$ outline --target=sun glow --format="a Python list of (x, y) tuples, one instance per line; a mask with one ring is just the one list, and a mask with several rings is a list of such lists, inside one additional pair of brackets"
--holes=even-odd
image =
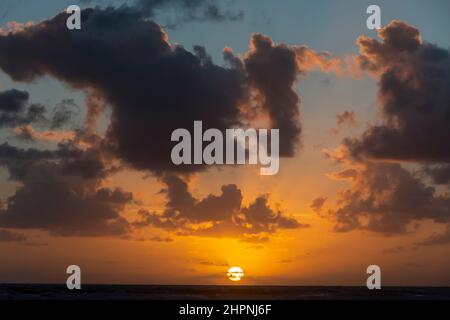
[(240, 281), (243, 276), (244, 278), (244, 271), (239, 267), (231, 267), (228, 271), (227, 275), (230, 280), (235, 282)]

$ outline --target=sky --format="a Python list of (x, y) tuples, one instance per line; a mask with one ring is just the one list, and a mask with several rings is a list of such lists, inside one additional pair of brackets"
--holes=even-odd
[[(67, 265), (80, 265), (83, 283), (283, 285), (365, 285), (368, 265), (380, 265), (383, 285), (450, 285), (450, 143), (450, 59), (448, 34), (450, 5), (449, 1), (380, 1), (382, 30), (369, 30), (366, 25), (368, 1), (295, 1), (258, 1), (170, 0), (104, 1), (3, 0), (0, 9), (0, 282), (23, 283), (65, 283)], [(174, 166), (170, 161), (170, 133), (176, 128), (192, 129), (194, 120), (202, 120), (205, 126), (222, 130), (241, 124), (280, 129), (280, 171), (274, 176), (260, 176), (258, 166)], [(71, 3), (82, 7), (82, 30), (67, 30), (65, 10)], [(246, 274), (239, 283), (231, 283), (225, 274), (230, 266), (240, 266)]]

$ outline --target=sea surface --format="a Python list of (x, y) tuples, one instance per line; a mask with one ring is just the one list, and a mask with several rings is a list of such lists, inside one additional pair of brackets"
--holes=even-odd
[(84, 285), (81, 290), (70, 291), (64, 285), (30, 284), (0, 284), (0, 300), (450, 300), (450, 287), (385, 287), (380, 290), (369, 290), (365, 287), (312, 286), (249, 286), (171, 285)]

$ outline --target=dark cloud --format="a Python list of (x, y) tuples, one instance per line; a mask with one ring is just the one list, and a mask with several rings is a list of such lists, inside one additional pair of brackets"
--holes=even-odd
[(254, 231), (263, 232), (274, 232), (278, 228), (282, 228), (291, 229), (300, 227), (300, 225), (296, 219), (286, 217), (281, 211), (276, 211), (269, 207), (268, 200), (268, 196), (258, 196), (254, 202), (250, 203), (249, 207), (243, 207), (241, 211), (243, 215), (242, 217), (238, 217), (237, 220), (243, 224), (251, 224)]
[(0, 243), (3, 242), (23, 242), (27, 241), (27, 239), (25, 235), (15, 232), (3, 229), (0, 229)]
[[(65, 26), (67, 15), (62, 13), (49, 20), (0, 34), (0, 68), (15, 81), (31, 82), (40, 77), (52, 76), (72, 88), (84, 90), (86, 94), (87, 113), (84, 128), (77, 130), (73, 139), (59, 144), (55, 150), (22, 149), (6, 144), (0, 145), (0, 165), (7, 167), (11, 178), (22, 184), (8, 200), (6, 208), (0, 213), (0, 226), (11, 228), (33, 228), (46, 230), (55, 235), (125, 235), (131, 226), (120, 214), (125, 205), (133, 201), (132, 195), (119, 189), (102, 189), (102, 180), (121, 168), (113, 166), (113, 161), (118, 160), (134, 169), (153, 171), (167, 187), (163, 192), (167, 197), (167, 204), (163, 213), (159, 214), (140, 210), (141, 220), (134, 223), (135, 227), (150, 225), (171, 230), (183, 235), (226, 236), (251, 239), (250, 235), (258, 235), (258, 243), (281, 228), (307, 227), (269, 206), (267, 196), (260, 196), (247, 206), (242, 206), (242, 194), (236, 185), (224, 185), (219, 195), (211, 194), (202, 199), (195, 198), (189, 191), (186, 182), (172, 172), (202, 170), (202, 166), (174, 166), (170, 158), (171, 144), (170, 137), (173, 130), (179, 128), (191, 128), (195, 120), (202, 120), (204, 129), (215, 128), (221, 130), (248, 123), (249, 119), (242, 111), (242, 106), (247, 104), (256, 90), (259, 115), (268, 115), (272, 127), (280, 129), (281, 141), (280, 152), (282, 156), (292, 156), (300, 142), (299, 98), (292, 88), (299, 73), (296, 51), (282, 44), (276, 45), (268, 36), (252, 35), (250, 51), (242, 58), (237, 58), (229, 51), (225, 50), (225, 66), (216, 65), (203, 47), (195, 46), (191, 52), (178, 45), (171, 45), (163, 29), (134, 7), (123, 6), (119, 8), (90, 8), (82, 11), (82, 30), (69, 31)], [(51, 116), (47, 115), (45, 123), (51, 130), (64, 127), (72, 119), (73, 101), (67, 100), (60, 103)], [(14, 103), (18, 112), (37, 112), (28, 102), (29, 97), (17, 90), (4, 99)], [(111, 107), (112, 114), (105, 138), (96, 135), (95, 128), (99, 115), (107, 107)], [(32, 138), (33, 132), (24, 130), (18, 133)]]
[(114, 189), (102, 187), (100, 182), (114, 169), (104, 159), (98, 149), (90, 149), (82, 150), (69, 145), (60, 145), (56, 150), (21, 149), (4, 143), (0, 148), (0, 164), (8, 169), (11, 178), (21, 183), (14, 194), (7, 199), (5, 208), (0, 211), (0, 226), (5, 228), (40, 229), (48, 231), (52, 234), (68, 236), (73, 235), (87, 236), (106, 235), (124, 235), (128, 230), (128, 223), (120, 214), (126, 205), (134, 200), (131, 193), (125, 192), (119, 188)]
[(66, 14), (60, 14), (53, 18), (19, 32), (0, 37), (0, 67), (16, 81), (28, 81), (49, 74), (74, 87), (96, 92), (113, 107), (112, 120), (108, 132), (108, 139), (111, 149), (126, 162), (137, 169), (164, 170), (199, 170), (200, 166), (175, 167), (170, 160), (170, 135), (175, 128), (191, 128), (194, 120), (201, 119), (205, 128), (212, 127), (220, 129), (228, 128), (239, 123), (239, 102), (245, 95), (240, 71), (214, 65), (202, 47), (196, 47), (194, 54), (179, 46), (171, 46), (167, 41), (167, 36), (157, 24), (145, 19), (139, 12), (129, 7), (83, 10), (83, 28), (75, 32), (68, 31), (65, 25)]
[(212, 221), (216, 222), (226, 220), (240, 209), (242, 198), (241, 191), (234, 185), (223, 186), (221, 195), (217, 196), (213, 195), (209, 195), (203, 199), (199, 200), (195, 199), (188, 190), (187, 182), (174, 175), (169, 174), (162, 176), (161, 181), (168, 187), (160, 191), (165, 194), (167, 199), (166, 208), (162, 215), (145, 212), (140, 213), (147, 219), (137, 224), (152, 224), (158, 227), (171, 227), (175, 228), (189, 222), (196, 223)]
[(356, 120), (356, 116), (354, 112), (352, 111), (347, 111), (347, 110), (340, 114), (337, 114), (336, 117), (336, 121), (338, 126), (346, 125), (351, 127), (355, 127), (357, 124)]
[(320, 212), (323, 206), (327, 200), (327, 198), (325, 197), (318, 197), (313, 200), (310, 206), (312, 210), (316, 212)]
[[(144, 210), (139, 211), (142, 218), (133, 224), (137, 227), (144, 227), (149, 225), (174, 231), (181, 235), (187, 235), (240, 238), (244, 241), (250, 242), (258, 237), (258, 242), (265, 242), (266, 234), (275, 232), (281, 228), (288, 229), (306, 227), (293, 218), (288, 217), (280, 211), (276, 211), (269, 207), (266, 196), (260, 196), (248, 206), (242, 206), (242, 193), (235, 185), (228, 185), (222, 186), (221, 194), (217, 196), (211, 194), (200, 200), (193, 197), (189, 191), (186, 181), (174, 175), (166, 175), (160, 180), (168, 186), (161, 191), (166, 194), (167, 199), (166, 208), (162, 214), (149, 212)], [(207, 222), (206, 226), (200, 225)]]
[(32, 122), (44, 119), (45, 107), (41, 105), (37, 104), (28, 105), (29, 96), (28, 92), (14, 89), (4, 91), (0, 92), (0, 127), (14, 127), (20, 125), (28, 124)]
[(275, 45), (269, 37), (259, 34), (253, 34), (251, 40), (250, 50), (244, 58), (245, 67), (251, 84), (258, 90), (262, 97), (262, 105), (266, 109), (271, 121), (272, 128), (280, 128), (280, 156), (292, 156), (298, 146), (301, 129), (299, 123), (299, 98), (295, 92), (293, 86), (297, 78), (299, 71), (297, 64), (297, 58), (295, 50), (283, 44)]
[(450, 183), (450, 165), (446, 164), (442, 164), (444, 165), (426, 166), (424, 169), (425, 173), (429, 175), (431, 178), (434, 184), (443, 185), (449, 185)]
[(269, 236), (268, 236), (264, 234), (244, 234), (239, 240), (239, 242), (254, 244), (260, 244), (269, 242), (270, 240)]
[(28, 92), (24, 91), (20, 91), (15, 89), (0, 92), (0, 110), (3, 112), (13, 112), (15, 113), (24, 109), (27, 102), (28, 102), (29, 96)]
[(54, 150), (44, 150), (33, 148), (23, 149), (12, 146), (7, 143), (0, 144), (0, 166), (4, 166), (8, 169), (11, 179), (16, 180), (21, 180), (24, 176), (28, 167), (36, 162), (44, 160), (54, 160), (68, 158), (76, 158), (83, 154), (81, 150), (63, 145), (59, 145), (59, 148)]
[(150, 241), (159, 242), (173, 242), (174, 240), (170, 237), (154, 236), (150, 238)]
[(223, 267), (228, 267), (229, 265), (229, 264), (225, 262), (213, 261), (209, 261), (206, 260), (198, 262), (200, 263), (198, 264), (206, 266)]
[(450, 53), (447, 49), (422, 41), (418, 29), (400, 21), (393, 21), (379, 32), (380, 40), (360, 37), (358, 43), (360, 50), (359, 62), (362, 69), (375, 73), (380, 77), (378, 94), (383, 116), (383, 124), (371, 126), (359, 139), (348, 139), (344, 142), (355, 157), (365, 157), (381, 159), (390, 159), (420, 162), (450, 162), (450, 93), (448, 89), (450, 85)]
[(68, 175), (72, 175), (81, 177), (85, 179), (103, 179), (112, 174), (118, 172), (121, 168), (110, 163), (110, 159), (98, 148), (90, 148), (79, 153), (76, 157), (67, 157), (60, 160), (61, 173)]
[(330, 217), (336, 221), (336, 231), (345, 232), (357, 229), (361, 229), (388, 234), (392, 234), (406, 232), (413, 223), (423, 220), (428, 219), (438, 223), (448, 223), (450, 219), (450, 198), (446, 195), (438, 195), (435, 188), (426, 185), (417, 175), (410, 172), (398, 164), (380, 163), (359, 164), (351, 181), (351, 187), (338, 193), (337, 207), (329, 210)]
[(158, 13), (166, 12), (168, 9), (178, 13), (169, 26), (174, 27), (181, 23), (190, 22), (213, 21), (219, 22), (228, 21), (236, 21), (241, 20), (244, 16), (244, 12), (240, 11), (236, 12), (228, 10), (224, 10), (218, 5), (219, 1), (211, 0), (136, 0), (136, 7), (148, 17), (153, 17)]
[(119, 189), (100, 188), (94, 181), (85, 180), (78, 177), (63, 174), (57, 164), (47, 162), (35, 163), (29, 167), (22, 181), (23, 185), (17, 189), (15, 194), (7, 199), (7, 207), (0, 212), (0, 226), (9, 228), (40, 229), (48, 231), (52, 234), (67, 236), (77, 235), (84, 236), (111, 235), (121, 235), (127, 232), (128, 223), (119, 213), (125, 205), (132, 200), (132, 195)]
[(283, 259), (285, 260), (280, 260), (279, 263), (283, 263), (284, 264), (289, 263), (293, 263), (294, 261), (290, 259)]
[(203, 166), (174, 166), (170, 158), (170, 135), (175, 128), (192, 128), (194, 120), (202, 120), (204, 129), (215, 128), (222, 130), (238, 125), (248, 120), (242, 112), (242, 104), (247, 104), (251, 92), (256, 89), (261, 95), (259, 114), (268, 114), (272, 128), (280, 128), (280, 156), (292, 156), (299, 145), (300, 128), (299, 99), (292, 87), (299, 72), (296, 51), (282, 44), (276, 46), (269, 37), (257, 34), (252, 35), (250, 50), (242, 60), (233, 56), (229, 51), (225, 53), (229, 68), (214, 64), (203, 47), (195, 46), (192, 54), (179, 45), (172, 46), (160, 26), (144, 17), (141, 12), (131, 7), (124, 6), (119, 8), (87, 9), (82, 11), (83, 29), (72, 32), (65, 27), (66, 14), (62, 13), (51, 19), (15, 32), (0, 36), (0, 67), (16, 81), (29, 81), (45, 75), (50, 75), (72, 86), (95, 94), (96, 99), (102, 99), (112, 107), (112, 119), (107, 134), (108, 147), (119, 157), (134, 168), (159, 172), (168, 170), (183, 171), (200, 171)]
[[(134, 0), (131, 6), (140, 12), (143, 16), (155, 19), (157, 16), (163, 25), (167, 28), (175, 28), (185, 23), (196, 22), (230, 22), (239, 21), (244, 18), (244, 12), (241, 10), (231, 10), (226, 8), (234, 1), (227, 2), (215, 0)], [(112, 6), (111, 0), (77, 0), (83, 5), (93, 5)]]
[[(77, 107), (73, 100), (69, 99), (63, 100), (55, 106), (51, 112), (48, 108), (40, 104), (30, 104), (29, 101), (30, 96), (28, 92), (14, 89), (4, 91), (0, 92), (0, 128), (5, 127), (9, 128), (19, 126), (23, 128), (30, 124), (35, 123), (41, 126), (45, 126), (51, 129), (60, 129), (71, 121)], [(31, 133), (26, 131), (26, 129), (22, 129), (20, 133), (20, 137), (26, 139), (31, 139)]]
[(85, 118), (84, 129), (87, 134), (94, 133), (96, 132), (96, 128), (98, 120), (100, 116), (104, 111), (107, 107), (105, 102), (99, 94), (94, 92), (89, 92), (86, 97), (85, 102), (86, 107), (87, 111)]
[(60, 129), (71, 123), (78, 110), (79, 106), (75, 103), (73, 99), (64, 99), (56, 105), (51, 116), (49, 120), (49, 125), (48, 123), (49, 128), (53, 130), (56, 129)]
[(450, 97), (448, 89), (450, 85), (450, 51), (422, 41), (419, 30), (403, 22), (394, 21), (379, 31), (380, 40), (367, 38), (362, 36), (357, 40), (361, 51), (358, 60), (360, 68), (379, 77), (379, 87), (378, 96), (382, 111), (382, 123), (370, 126), (359, 138), (345, 138), (342, 147), (337, 149), (333, 156), (336, 161), (351, 166), (340, 172), (329, 175), (335, 179), (348, 179), (351, 183), (351, 187), (339, 193), (336, 207), (329, 210), (329, 214), (336, 222), (336, 231), (346, 231), (361, 229), (390, 234), (405, 232), (418, 222), (426, 219), (439, 223), (448, 223), (450, 216), (450, 197), (446, 194), (439, 194), (435, 188), (422, 181), (423, 175), (407, 170), (398, 163), (385, 163), (393, 161), (429, 162), (424, 171), (432, 178), (434, 184), (446, 184), (448, 179), (446, 162), (450, 160)]

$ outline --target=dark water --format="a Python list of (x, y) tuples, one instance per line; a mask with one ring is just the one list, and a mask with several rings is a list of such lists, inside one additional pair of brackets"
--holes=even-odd
[(412, 300), (450, 300), (450, 287), (387, 287), (374, 291), (370, 291), (364, 287), (332, 287), (322, 286), (318, 287), (300, 286), (177, 286), (155, 285), (84, 285), (81, 290), (70, 291), (64, 286), (59, 285), (19, 284), (0, 284), (0, 300), (137, 300), (227, 300), (335, 300)]

